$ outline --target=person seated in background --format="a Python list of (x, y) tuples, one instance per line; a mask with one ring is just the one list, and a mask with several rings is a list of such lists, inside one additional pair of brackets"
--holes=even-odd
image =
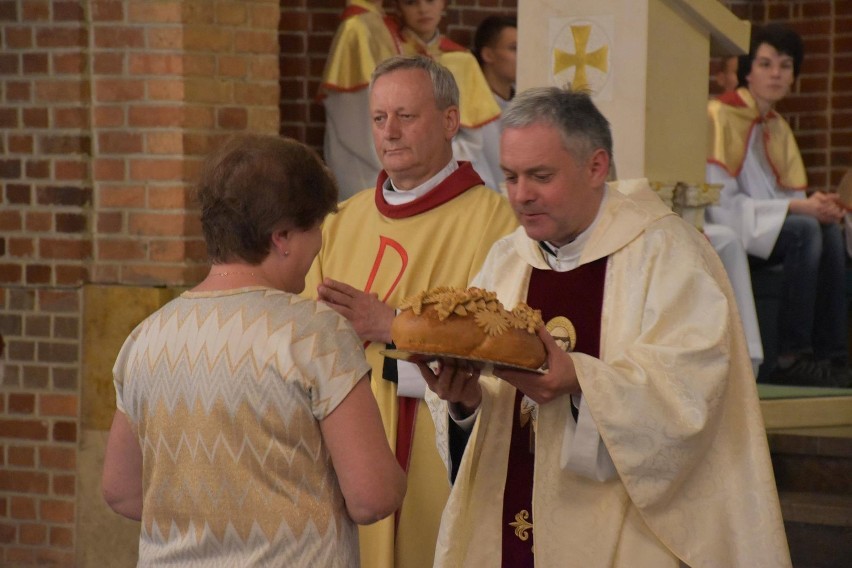
[(382, 0), (348, 0), (332, 44), (323, 74), (319, 95), (325, 106), (324, 159), (336, 177), (340, 202), (374, 184), (381, 165), (375, 153), (370, 134), (369, 107), (367, 90), (371, 73), (380, 62), (398, 53), (393, 35), (397, 27), (396, 21), (385, 14), (382, 8)]
[(493, 164), (484, 153), (484, 126), (500, 117), (500, 108), (493, 98), (491, 89), (473, 54), (465, 48), (440, 33), (439, 26), (445, 6), (445, 0), (396, 0), (400, 21), (399, 38), (400, 53), (404, 55), (422, 55), (430, 57), (448, 69), (453, 75), (458, 86), (460, 97), (459, 103), (460, 121), (459, 131), (453, 141), (453, 150), (456, 159), (470, 162), (489, 188), (498, 190), (500, 180), (492, 173), (499, 170), (499, 162)]
[(768, 380), (774, 383), (798, 385), (845, 386), (849, 384), (844, 242), (840, 223), (845, 213), (837, 195), (808, 189), (805, 168), (792, 130), (774, 108), (787, 95), (800, 72), (803, 56), (803, 40), (793, 31), (776, 24), (753, 28), (749, 53), (738, 62), (739, 88), (709, 102), (710, 139), (706, 173), (707, 182), (723, 184), (719, 204), (708, 208), (707, 221), (726, 225), (735, 231), (746, 249), (752, 267), (783, 266), (783, 283), (778, 332), (779, 344), (777, 365)]
[[(511, 16), (489, 16), (482, 20), (477, 28), (474, 36), (473, 53), (482, 70), (494, 98), (502, 112), (514, 95), (515, 89), (517, 61), (517, 19)], [(487, 123), (483, 128), (483, 152), (488, 165), (497, 165), (492, 174), (493, 179), (502, 187), (505, 178), (499, 164), (500, 119)]]
[(206, 279), (144, 320), (126, 339), (113, 369), (117, 406), (106, 449), (101, 489), (107, 502), (118, 514), (140, 521), (139, 565), (244, 566), (268, 565), (349, 567), (358, 565), (357, 524), (374, 523), (398, 510), (405, 493), (406, 478), (387, 443), (378, 407), (370, 389), (369, 369), (361, 342), (347, 320), (326, 305), (299, 296), (305, 285), (305, 276), (322, 243), (320, 224), (336, 207), (338, 189), (314, 151), (296, 141), (268, 135), (248, 135), (231, 139), (206, 158), (198, 188), (202, 228), (212, 266)]

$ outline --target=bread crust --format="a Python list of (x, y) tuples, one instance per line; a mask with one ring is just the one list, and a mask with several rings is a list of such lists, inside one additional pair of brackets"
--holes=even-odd
[[(546, 358), (544, 346), (535, 330), (543, 324), (539, 313), (525, 305), (511, 312), (506, 311), (496, 298), (496, 294), (475, 288), (465, 289), (441, 288), (424, 292), (403, 302), (401, 310), (392, 323), (391, 336), (397, 348), (408, 351), (449, 354), (467, 358), (482, 359), (538, 370), (544, 363)], [(486, 329), (490, 323), (495, 321), (499, 324)]]

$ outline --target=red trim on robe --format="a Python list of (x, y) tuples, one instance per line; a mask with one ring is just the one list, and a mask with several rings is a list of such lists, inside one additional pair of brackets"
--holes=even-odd
[(375, 194), (375, 203), (378, 210), (384, 216), (395, 219), (411, 217), (428, 211), (450, 201), (475, 186), (484, 185), (483, 181), (473, 167), (470, 162), (459, 162), (459, 168), (426, 194), (409, 203), (398, 205), (390, 205), (384, 198), (382, 188), (389, 175), (383, 170), (379, 173)]
[(451, 40), (445, 36), (441, 35), (439, 43), (439, 49), (444, 52), (456, 52), (460, 51), (464, 52), (469, 51), (465, 47)]
[(345, 8), (342, 13), (340, 17), (341, 20), (345, 20), (351, 17), (366, 13), (369, 11), (359, 6), (351, 5)]

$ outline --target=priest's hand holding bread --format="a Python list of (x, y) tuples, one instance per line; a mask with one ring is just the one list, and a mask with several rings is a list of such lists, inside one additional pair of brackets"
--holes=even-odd
[[(462, 289), (441, 287), (425, 291), (405, 300), (391, 326), (391, 335), (397, 348), (418, 353), (428, 353), (418, 365), (426, 383), (433, 392), (451, 404), (451, 410), (458, 419), (468, 415), (480, 405), (481, 391), (477, 379), (482, 365), (476, 361), (492, 362), (495, 375), (507, 381), (537, 402), (545, 403), (562, 394), (580, 392), (572, 359), (563, 351), (545, 328), (539, 312), (522, 303), (507, 311), (498, 300), (495, 293), (477, 288)], [(543, 375), (537, 370), (546, 363), (547, 372)], [(429, 366), (426, 361), (438, 361), (437, 366)]]

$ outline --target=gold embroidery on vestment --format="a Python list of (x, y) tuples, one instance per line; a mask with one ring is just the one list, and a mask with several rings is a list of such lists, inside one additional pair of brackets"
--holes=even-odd
[(514, 527), (514, 533), (520, 540), (526, 542), (529, 538), (529, 532), (533, 530), (533, 524), (528, 521), (530, 515), (527, 510), (522, 510), (515, 515), (515, 521), (508, 524)]

